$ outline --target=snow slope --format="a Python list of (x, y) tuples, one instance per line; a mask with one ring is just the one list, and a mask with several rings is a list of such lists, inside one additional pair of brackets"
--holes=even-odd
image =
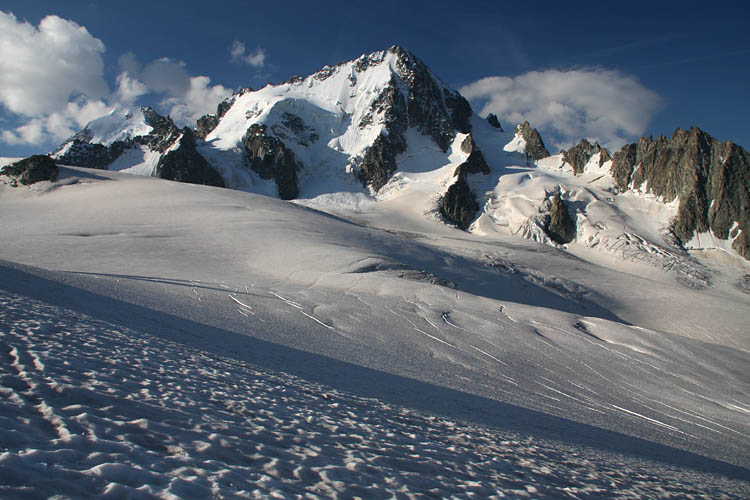
[[(2, 441), (0, 495), (9, 498), (44, 496), (119, 498), (246, 498), (303, 496), (367, 498), (419, 494), (525, 498), (598, 495), (625, 498), (704, 494), (713, 498), (731, 498), (732, 491), (742, 495), (743, 482), (662, 463), (574, 445), (521, 432), (474, 425), (324, 387), (277, 370), (259, 367), (240, 356), (219, 356), (184, 339), (173, 340), (144, 329), (123, 326), (2, 289), (0, 342), (3, 348)], [(3, 266), (2, 279), (16, 279), (14, 272)]]
[[(564, 494), (634, 497), (701, 492), (714, 498), (746, 496), (750, 460), (748, 295), (735, 286), (689, 289), (659, 270), (649, 278), (587, 263), (559, 249), (495, 232), (484, 236), (460, 232), (421, 212), (415, 181), (385, 203), (358, 206), (346, 219), (262, 196), (101, 171), (63, 167), (58, 181), (25, 188), (0, 187), (1, 240), (2, 340), (7, 354), (3, 428), (9, 442), (0, 458), (9, 495), (43, 496), (61, 483), (71, 496), (86, 496), (85, 492), (174, 496), (294, 494), (389, 496), (398, 492), (488, 496), (497, 491), (513, 496), (554, 497)], [(414, 164), (407, 176), (427, 175)], [(583, 464), (596, 472), (578, 475)], [(439, 174), (424, 181), (440, 185)]]

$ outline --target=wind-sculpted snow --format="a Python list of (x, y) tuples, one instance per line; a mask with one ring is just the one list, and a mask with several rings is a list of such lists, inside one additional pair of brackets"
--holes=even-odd
[(409, 497), (413, 495), (503, 497), (639, 498), (672, 495), (684, 497), (741, 498), (743, 482), (604, 452), (566, 446), (556, 441), (469, 424), (346, 393), (273, 370), (262, 369), (249, 362), (219, 356), (147, 332), (118, 325), (12, 293), (0, 292), (0, 354), (3, 358), (0, 423), (0, 495), (7, 498), (33, 498), (57, 496), (69, 498), (232, 498), (283, 497), (366, 498)]
[[(57, 180), (24, 187), (0, 186), (0, 258), (13, 263), (0, 265), (4, 345), (8, 345), (7, 404), (19, 406), (3, 421), (9, 437), (9, 488), (37, 482), (39, 488), (51, 488), (44, 477), (87, 478), (80, 488), (133, 488), (149, 494), (199, 497), (211, 491), (299, 494), (309, 492), (324, 496), (397, 496), (398, 492), (488, 496), (494, 491), (533, 497), (656, 496), (702, 492), (711, 497), (744, 497), (750, 462), (748, 295), (718, 269), (710, 268), (712, 289), (686, 288), (658, 269), (647, 278), (594, 265), (557, 248), (494, 233), (481, 236), (453, 229), (422, 213), (425, 202), (415, 179), (440, 185), (456, 169), (450, 153), (432, 152), (448, 162), (441, 173), (426, 171), (407, 156), (401, 178), (407, 188), (388, 194), (388, 203), (361, 206), (343, 218), (263, 196), (116, 173), (63, 167)], [(49, 476), (41, 474), (42, 462), (61, 465)], [(67, 438), (81, 446), (64, 447)]]

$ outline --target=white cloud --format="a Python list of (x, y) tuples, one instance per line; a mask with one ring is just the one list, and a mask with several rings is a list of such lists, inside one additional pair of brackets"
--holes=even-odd
[[(0, 103), (13, 113), (30, 117), (39, 117), (62, 110), (72, 97), (83, 95), (93, 98), (105, 97), (109, 91), (107, 83), (102, 77), (103, 63), (101, 55), (105, 50), (104, 44), (76, 23), (53, 15), (45, 17), (37, 27), (19, 20), (11, 13), (0, 12)], [(36, 138), (36, 133), (27, 136)]]
[(161, 58), (147, 65), (140, 77), (151, 91), (159, 93), (166, 93), (171, 96), (176, 96), (183, 95), (189, 91), (190, 87), (190, 76), (185, 68), (185, 63), (181, 61), (167, 58)]
[(8, 130), (4, 130), (2, 133), (2, 138), (4, 142), (10, 145), (33, 144), (39, 144), (43, 142), (45, 136), (43, 120), (36, 118), (19, 127), (12, 131)]
[(4, 130), (0, 136), (4, 142), (10, 145), (31, 145), (42, 146), (54, 141), (58, 144), (82, 129), (88, 122), (105, 114), (110, 111), (111, 106), (101, 100), (88, 100), (81, 98), (75, 101), (68, 102), (62, 110), (48, 114), (43, 117), (31, 118), (24, 124), (12, 130)]
[(527, 120), (542, 133), (543, 138), (559, 148), (569, 147), (584, 137), (597, 141), (613, 150), (619, 149), (623, 144), (640, 136), (649, 124), (653, 115), (662, 106), (662, 99), (654, 92), (646, 88), (635, 78), (613, 70), (601, 69), (557, 70), (535, 71), (514, 77), (488, 77), (461, 88), (460, 92), (469, 100), (482, 106), (479, 114), (496, 113), (504, 123), (515, 124)]
[[(166, 58), (158, 59), (143, 67), (132, 52), (124, 54), (118, 60), (121, 72), (116, 79), (116, 90), (111, 93), (103, 74), (105, 45), (77, 23), (54, 16), (46, 16), (37, 27), (16, 18), (13, 14), (0, 12), (0, 108), (10, 112), (14, 128), (0, 132), (0, 141), (13, 145), (55, 146), (85, 126), (88, 122), (109, 112), (113, 106), (133, 106), (140, 97), (151, 93), (154, 100), (161, 99), (162, 111), (170, 113), (178, 125), (193, 125), (198, 117), (214, 111), (221, 100), (231, 95), (231, 90), (219, 85), (212, 86), (207, 76), (190, 76), (183, 61)], [(262, 65), (265, 57), (263, 52), (245, 55), (242, 45), (243, 60), (252, 65)]]
[(124, 72), (117, 76), (118, 89), (115, 94), (115, 100), (120, 103), (132, 106), (137, 98), (148, 93), (149, 89), (144, 83), (134, 78), (128, 72)]
[(161, 102), (162, 106), (169, 109), (169, 114), (176, 123), (181, 124), (194, 124), (198, 118), (206, 114), (215, 112), (218, 104), (224, 99), (232, 95), (232, 90), (219, 85), (210, 86), (210, 78), (203, 76), (198, 76), (189, 78), (189, 88), (184, 94), (168, 98)]
[(267, 55), (265, 49), (258, 47), (252, 52), (246, 52), (246, 47), (244, 43), (237, 40), (235, 40), (230, 51), (232, 61), (243, 63), (256, 68), (262, 68), (265, 64)]

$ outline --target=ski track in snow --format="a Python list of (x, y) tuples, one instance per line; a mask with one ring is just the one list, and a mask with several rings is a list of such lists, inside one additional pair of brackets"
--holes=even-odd
[[(5, 291), (0, 292), (0, 354), (3, 358), (0, 421), (0, 497), (9, 498), (69, 497), (74, 498), (399, 498), (444, 497), (477, 498), (741, 498), (747, 494), (748, 483), (653, 462), (460, 422), (349, 394), (240, 361), (223, 357)], [(230, 295), (241, 309), (250, 312), (253, 307)], [(564, 397), (572, 396), (549, 387)]]

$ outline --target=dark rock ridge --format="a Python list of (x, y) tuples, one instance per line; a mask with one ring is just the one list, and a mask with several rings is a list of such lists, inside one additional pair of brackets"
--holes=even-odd
[(462, 229), (466, 230), (474, 219), (480, 207), (473, 192), (471, 190), (466, 178), (466, 173), (462, 170), (458, 176), (457, 180), (450, 186), (443, 197), (439, 207), (441, 213), (445, 219)]
[(575, 175), (583, 174), (584, 168), (595, 154), (600, 153), (599, 162), (599, 167), (612, 158), (606, 148), (601, 147), (598, 143), (592, 145), (587, 139), (582, 139), (577, 145), (567, 150), (561, 151), (564, 161), (572, 166)]
[(150, 107), (144, 107), (142, 110), (146, 122), (153, 130), (144, 136), (138, 136), (132, 139), (134, 144), (146, 146), (153, 151), (163, 153), (168, 149), (179, 139), (182, 132), (174, 123), (170, 117), (164, 117), (160, 115)]
[(161, 178), (182, 182), (220, 187), (225, 187), (225, 183), (219, 173), (196, 151), (196, 143), (192, 130), (186, 127), (182, 132), (178, 147), (168, 152), (161, 157), (156, 167), (154, 175)]
[(454, 137), (456, 132), (467, 133), (472, 130), (469, 121), (472, 111), (468, 101), (457, 92), (450, 89), (435, 77), (426, 65), (411, 53), (400, 47), (394, 46), (387, 51), (397, 56), (396, 71), (401, 83), (405, 84), (407, 91), (406, 100), (408, 121), (407, 126), (416, 128), (425, 135), (430, 136), (443, 151), (447, 151)]
[(88, 168), (105, 169), (116, 160), (125, 150), (135, 148), (139, 146), (146, 146), (150, 149), (162, 153), (168, 149), (180, 136), (181, 132), (174, 124), (170, 118), (163, 117), (149, 107), (143, 107), (142, 110), (146, 123), (153, 128), (147, 135), (133, 137), (125, 141), (116, 141), (108, 146), (97, 143), (91, 143), (94, 133), (86, 127), (64, 143), (62, 148), (65, 152), (56, 156), (57, 161), (62, 164)]
[(576, 236), (576, 224), (574, 220), (571, 216), (562, 198), (559, 190), (547, 198), (546, 205), (547, 212), (544, 218), (544, 229), (551, 240), (559, 244), (567, 244), (574, 240)]
[(299, 167), (291, 150), (287, 148), (281, 140), (266, 133), (267, 129), (265, 125), (253, 124), (248, 129), (242, 141), (246, 151), (245, 158), (248, 166), (262, 178), (268, 180), (273, 179), (276, 183), (280, 198), (287, 200), (296, 198), (299, 193), (297, 181), (297, 171)]
[(524, 152), (527, 158), (535, 161), (550, 156), (550, 154), (546, 148), (540, 135), (536, 129), (531, 127), (528, 121), (525, 121), (524, 124), (516, 126), (516, 134), (520, 133), (524, 139), (526, 144)]
[(128, 145), (125, 141), (117, 141), (109, 146), (96, 143), (89, 143), (92, 135), (88, 129), (84, 129), (71, 138), (63, 147), (70, 143), (65, 152), (66, 153), (55, 155), (60, 164), (97, 169), (105, 169), (118, 158), (127, 149)]
[(381, 134), (375, 140), (371, 146), (366, 150), (362, 161), (359, 166), (359, 177), (364, 186), (369, 186), (376, 191), (383, 187), (393, 175), (397, 168), (396, 157), (406, 149), (405, 141), (395, 141), (389, 136), (385, 136)]
[(58, 168), (54, 160), (46, 155), (35, 155), (6, 166), (0, 169), (0, 175), (4, 175), (11, 178), (13, 184), (20, 183), (23, 185), (29, 185), (43, 181), (52, 181), (56, 180), (58, 173)]
[(497, 116), (498, 115), (492, 114), (494, 113), (489, 113), (486, 119), (489, 124), (494, 127), (500, 129), (500, 131), (503, 131), (502, 127)]
[(283, 140), (292, 140), (298, 144), (303, 146), (307, 146), (318, 141), (319, 137), (315, 129), (307, 125), (300, 116), (286, 112), (285, 111), (282, 115), (281, 124), (276, 124), (271, 127), (273, 134), (277, 137)]
[(58, 163), (68, 165), (99, 169), (106, 169), (127, 150), (143, 147), (162, 155), (153, 174), (161, 178), (178, 181), (224, 187), (224, 183), (217, 171), (197, 152), (195, 136), (189, 128), (179, 129), (170, 118), (161, 116), (150, 107), (142, 107), (145, 122), (153, 128), (148, 134), (134, 137), (123, 141), (116, 141), (109, 146), (91, 142), (94, 133), (86, 127), (66, 142), (61, 149), (62, 153), (56, 156)]
[(440, 204), (440, 211), (444, 218), (462, 229), (467, 229), (476, 216), (480, 208), (475, 195), (471, 190), (467, 180), (469, 174), (489, 174), (490, 170), (481, 152), (469, 133), (461, 145), (462, 152), (468, 153), (467, 159), (455, 169), (456, 180), (443, 197)]
[(462, 141), (461, 150), (468, 155), (465, 161), (458, 166), (454, 175), (458, 175), (462, 172), (468, 174), (473, 174), (482, 173), (486, 175), (490, 173), (490, 170), (482, 153), (472, 138), (471, 133)]
[(202, 116), (197, 121), (195, 131), (195, 136), (197, 139), (204, 140), (206, 136), (216, 128), (220, 120), (233, 105), (237, 97), (253, 90), (248, 87), (240, 90), (218, 104), (216, 113)]
[[(396, 170), (396, 156), (405, 151), (407, 146), (404, 134), (408, 128), (415, 128), (423, 134), (432, 138), (443, 151), (447, 151), (457, 132), (468, 133), (472, 129), (469, 121), (472, 111), (468, 102), (457, 92), (450, 89), (432, 74), (428, 67), (414, 55), (400, 47), (390, 47), (387, 52), (397, 56), (396, 73), (373, 103), (372, 107), (359, 123), (360, 128), (372, 123), (374, 115), (384, 114), (386, 133), (381, 135), (366, 152), (359, 167), (362, 184), (376, 191), (384, 186)], [(358, 60), (355, 65), (356, 72), (383, 61), (384, 53), (376, 53)]]
[(679, 197), (678, 214), (673, 222), (672, 231), (679, 243), (684, 244), (691, 240), (696, 232), (706, 232), (710, 230), (720, 239), (734, 239), (732, 247), (746, 259), (750, 260), (750, 154), (746, 150), (730, 141), (720, 142), (696, 127), (686, 130), (677, 129), (669, 140), (665, 136), (642, 138), (636, 143), (627, 145), (614, 155), (611, 173), (619, 190), (642, 189), (659, 197), (667, 204)]

